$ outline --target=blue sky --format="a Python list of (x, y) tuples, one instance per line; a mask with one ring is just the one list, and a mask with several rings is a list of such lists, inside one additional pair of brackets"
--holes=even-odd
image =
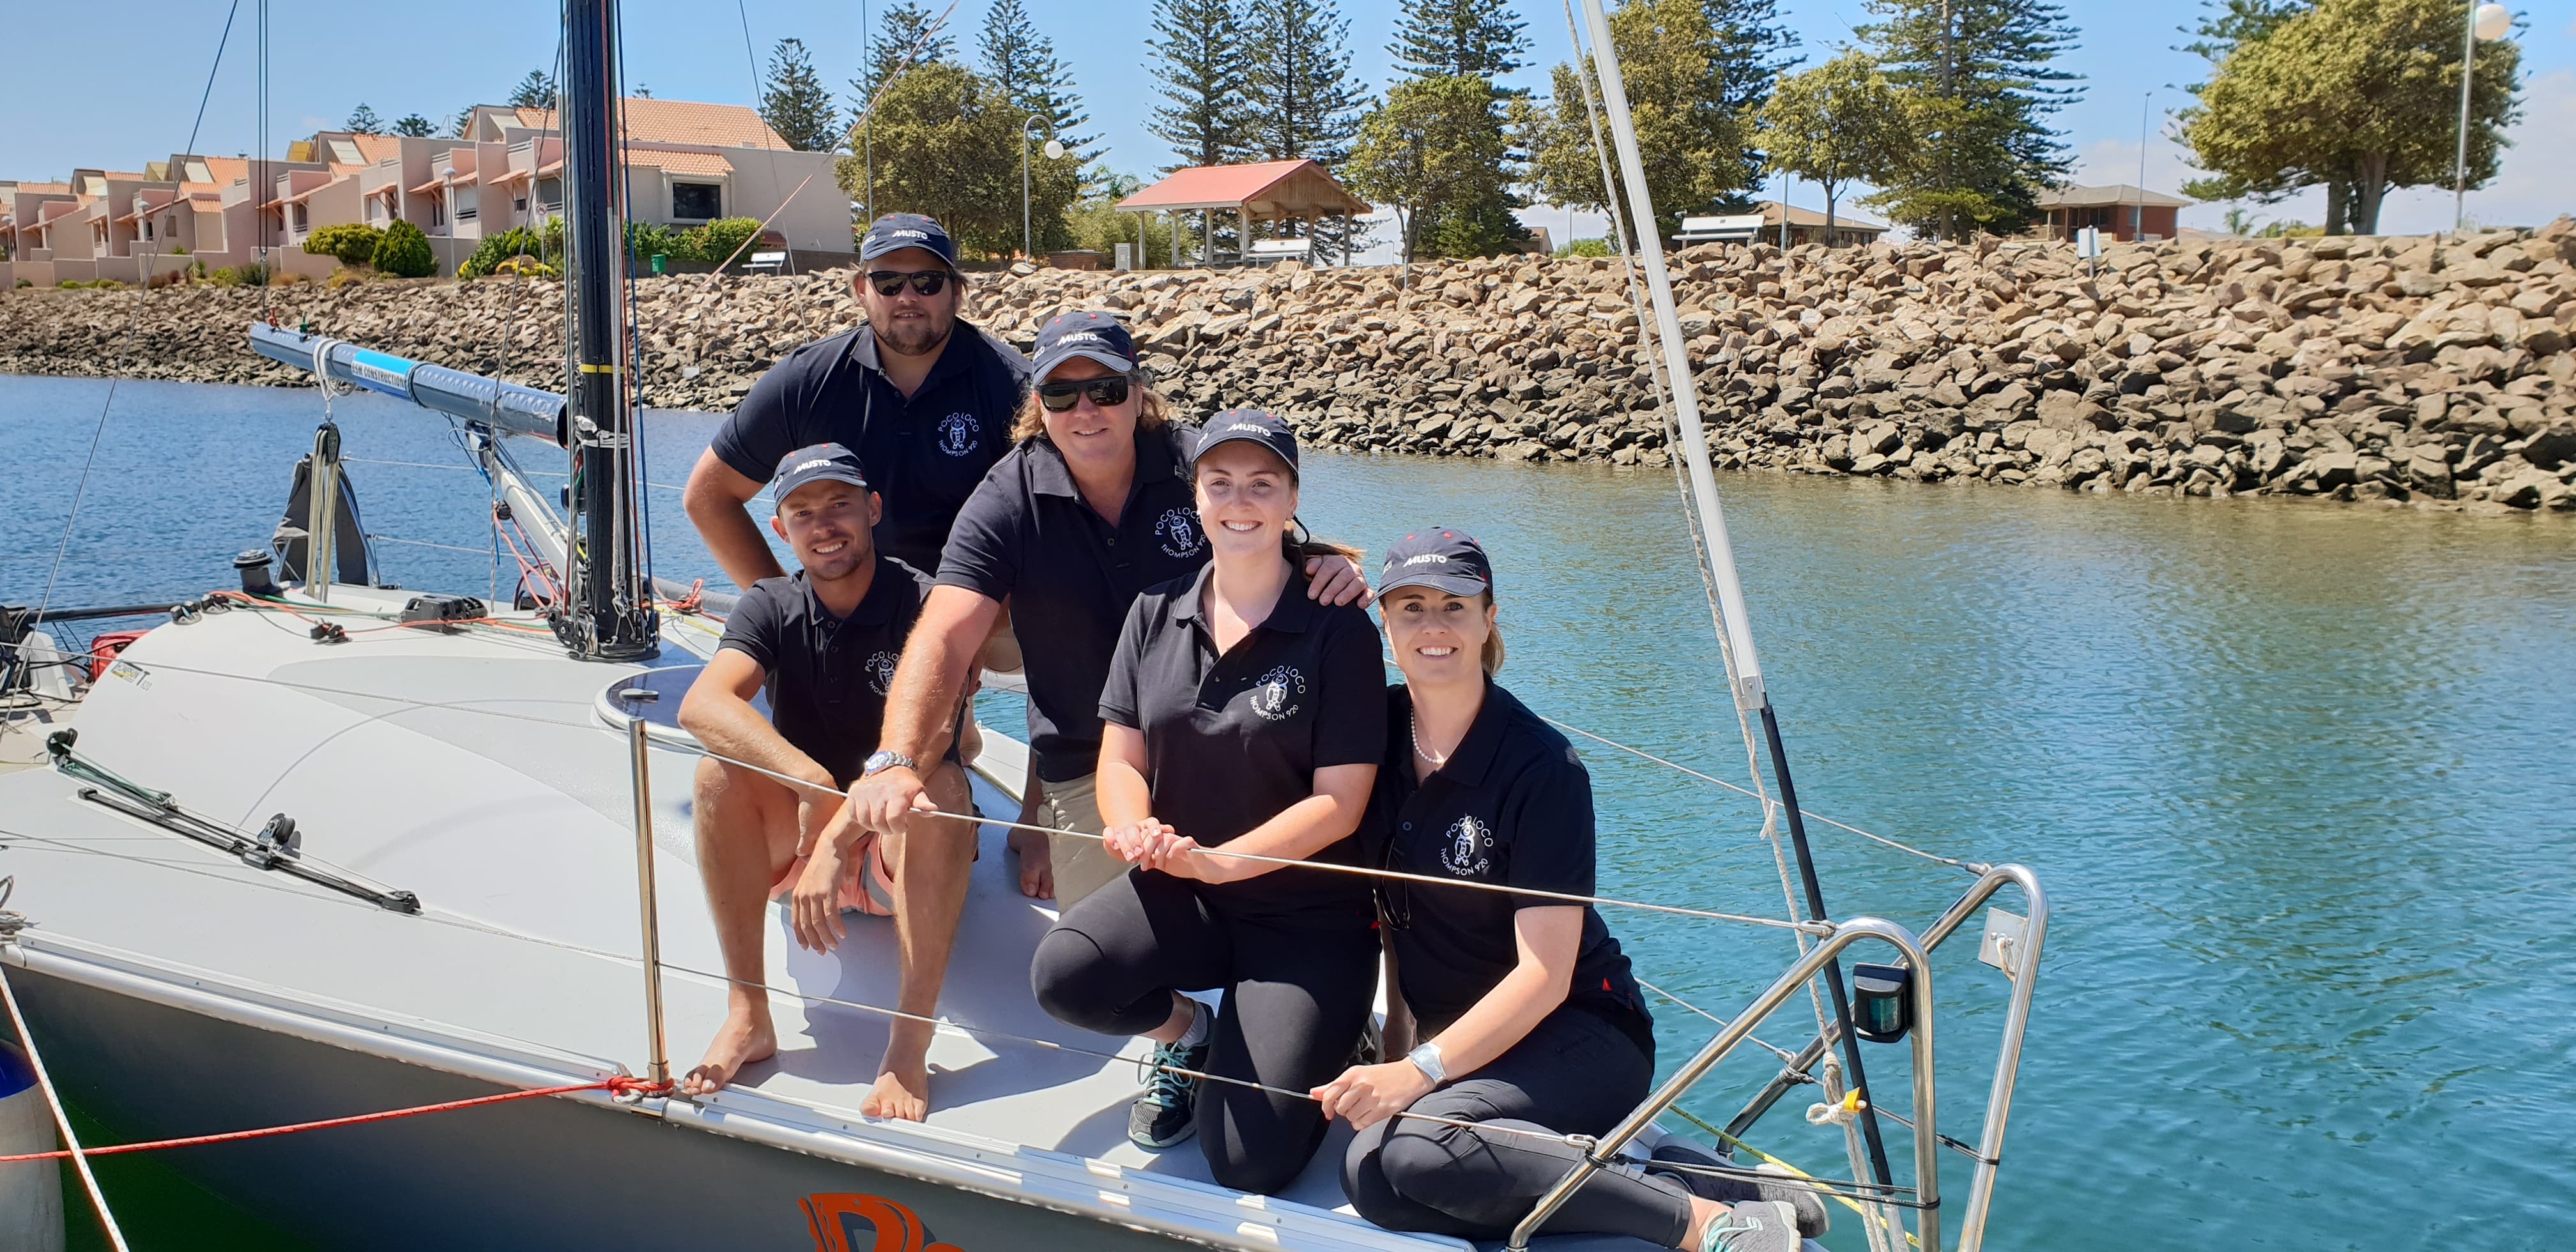
[[(18, 108), (0, 127), (0, 178), (57, 178), (76, 166), (136, 168), (185, 144), (228, 0), (132, 0), (116, 7), (111, 39), (85, 6), (42, 5), (11, 18), (12, 43), (21, 48), (92, 49), (104, 54), (18, 58), (11, 72), (12, 100), (57, 102), (41, 112)], [(272, 144), (335, 125), (361, 100), (389, 119), (414, 110), (442, 120), (470, 103), (498, 101), (528, 69), (553, 62), (558, 10), (543, 0), (452, 0), (436, 8), (273, 0)], [(2190, 174), (2166, 116), (2189, 101), (2179, 87), (2203, 71), (2175, 27), (2198, 8), (2183, 1), (2065, 0), (2082, 45), (2064, 64), (2085, 77), (2085, 100), (2060, 114), (2083, 183), (2136, 181), (2142, 104), (2152, 113), (2145, 152), (2147, 185), (2169, 190)], [(854, 74), (860, 55), (860, 5), (832, 0), (742, 0), (743, 8), (702, 0), (626, 0), (628, 75), (662, 97), (750, 103), (756, 91), (742, 25), (763, 57), (779, 37), (800, 37), (836, 87)], [(2470, 195), (2470, 216), (2494, 224), (2538, 224), (2576, 205), (2576, 5), (2523, 0), (2524, 115), (2497, 186)], [(1114, 166), (1143, 175), (1172, 159), (1143, 123), (1156, 100), (1145, 64), (1150, 0), (1032, 0), (1029, 6), (1071, 70)], [(250, 0), (246, 0), (215, 82), (199, 150), (232, 154), (253, 146)], [(1786, 0), (1784, 12), (1811, 59), (1832, 55), (1867, 18), (1862, 0)], [(1344, 0), (1356, 70), (1373, 88), (1385, 84), (1395, 4)], [(1519, 78), (1543, 92), (1546, 67), (1569, 54), (1561, 0), (1520, 0), (1538, 64)], [(2381, 223), (2390, 232), (2448, 229), (2452, 204), (2447, 189), (2393, 193)], [(968, 54), (988, 0), (959, 0), (950, 24)], [(2321, 195), (2256, 211), (2311, 220), (2321, 215)], [(2186, 210), (2183, 224), (2217, 228), (2224, 205)], [(1564, 234), (1566, 214), (1541, 207), (1524, 216)], [(1792, 202), (1821, 208), (1813, 188), (1792, 188)], [(1598, 218), (1573, 223), (1580, 234), (1599, 234)]]

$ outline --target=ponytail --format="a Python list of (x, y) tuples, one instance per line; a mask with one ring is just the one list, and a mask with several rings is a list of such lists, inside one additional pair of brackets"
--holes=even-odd
[(1292, 565), (1302, 571), (1306, 560), (1330, 557), (1343, 557), (1358, 565), (1364, 556), (1364, 550), (1337, 542), (1316, 538), (1306, 531), (1302, 521), (1292, 517), (1288, 533), (1283, 536), (1283, 555)]

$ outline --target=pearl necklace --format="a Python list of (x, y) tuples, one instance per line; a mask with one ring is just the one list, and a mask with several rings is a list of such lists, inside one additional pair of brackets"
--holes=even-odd
[[(1417, 716), (1409, 719), (1409, 735), (1414, 753), (1437, 769), (1444, 767), (1450, 757), (1434, 755), (1421, 746), (1419, 738), (1419, 721)], [(1454, 745), (1450, 754), (1454, 756)]]

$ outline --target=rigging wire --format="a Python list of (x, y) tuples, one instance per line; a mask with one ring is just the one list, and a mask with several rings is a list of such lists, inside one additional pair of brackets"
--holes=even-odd
[(58, 1091), (51, 1078), (26, 1019), (8, 979), (5, 964), (0, 964), (0, 997), (22, 1043), (31, 1069), (44, 1095), (63, 1143), (68, 1147), (70, 1158), (114, 1252), (130, 1252), (130, 1247), (108, 1204)]

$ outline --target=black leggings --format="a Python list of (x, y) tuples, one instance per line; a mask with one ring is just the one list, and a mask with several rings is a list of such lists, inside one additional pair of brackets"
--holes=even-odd
[[(1485, 1134), (1454, 1126), (1395, 1116), (1358, 1134), (1343, 1163), (1345, 1192), (1359, 1214), (1383, 1227), (1477, 1239), (1503, 1238), (1581, 1158), (1581, 1152), (1560, 1139), (1501, 1133)], [(1414, 1102), (1409, 1111), (1521, 1130), (1601, 1136), (1645, 1099), (1654, 1062), (1635, 1040), (1605, 1019), (1584, 1009), (1560, 1006), (1500, 1058)], [(1686, 1235), (1691, 1211), (1688, 1191), (1668, 1180), (1623, 1167), (1599, 1171), (1541, 1227), (1542, 1234), (1622, 1234), (1672, 1248)]]
[(1059, 1020), (1104, 1034), (1137, 1035), (1161, 1026), (1171, 1017), (1173, 992), (1224, 988), (1223, 1004), (1214, 1023), (1206, 1072), (1300, 1093), (1283, 1096), (1230, 1083), (1204, 1082), (1197, 1104), (1198, 1138), (1216, 1182), (1245, 1192), (1274, 1193), (1292, 1182), (1312, 1156), (1327, 1129), (1318, 1105), (1301, 1094), (1338, 1076), (1345, 1069), (1370, 1013), (1378, 969), (1376, 936), (1363, 922), (1316, 930), (1241, 919), (1211, 908), (1191, 882), (1154, 872), (1129, 871), (1069, 908), (1036, 948), (1031, 978), (1038, 1003)]

